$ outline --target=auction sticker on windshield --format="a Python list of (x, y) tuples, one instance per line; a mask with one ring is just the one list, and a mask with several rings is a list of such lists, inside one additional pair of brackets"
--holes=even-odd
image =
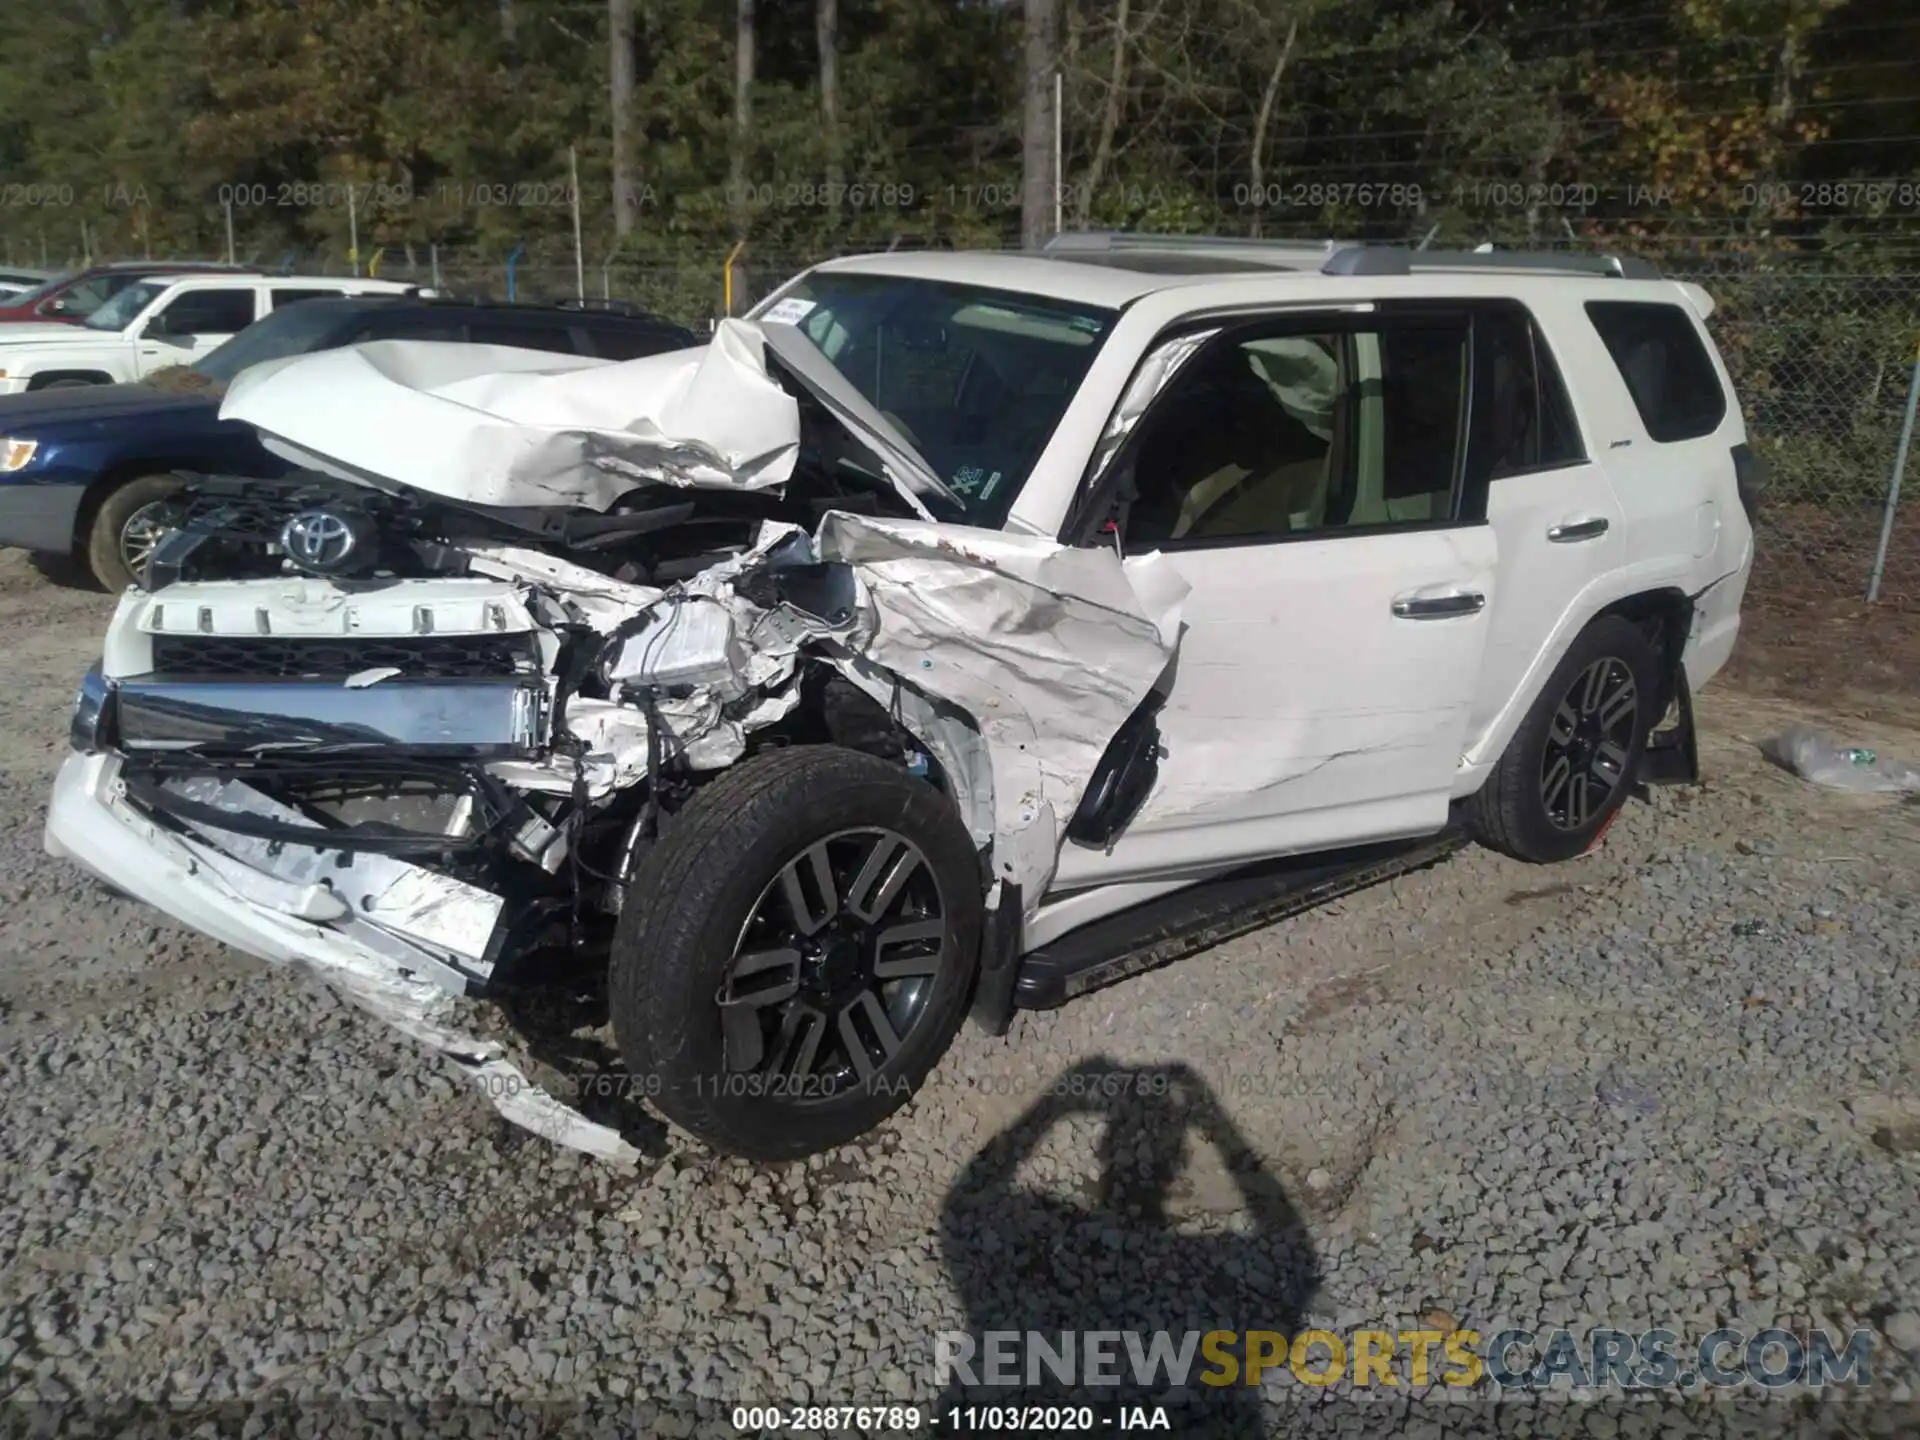
[(816, 301), (799, 297), (787, 297), (774, 303), (759, 318), (764, 322), (784, 323), (796, 325), (806, 318), (816, 306)]

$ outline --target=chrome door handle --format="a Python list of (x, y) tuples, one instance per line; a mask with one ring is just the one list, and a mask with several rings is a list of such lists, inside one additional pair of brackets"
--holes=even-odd
[(1605, 518), (1595, 518), (1581, 521), (1553, 525), (1546, 531), (1547, 540), (1556, 543), (1569, 543), (1598, 538), (1608, 532), (1610, 522)]
[(1484, 594), (1477, 592), (1458, 592), (1439, 596), (1395, 598), (1390, 606), (1393, 614), (1396, 618), (1416, 619), (1442, 619), (1474, 614), (1483, 609), (1486, 602)]

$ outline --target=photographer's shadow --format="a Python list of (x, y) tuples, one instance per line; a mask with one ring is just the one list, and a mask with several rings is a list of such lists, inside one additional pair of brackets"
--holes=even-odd
[[(1279, 1185), (1263, 1168), (1209, 1086), (1184, 1064), (1131, 1069), (1093, 1058), (1064, 1073), (1038, 1102), (975, 1155), (949, 1192), (943, 1209), (942, 1242), (947, 1269), (966, 1306), (976, 1382), (968, 1385), (963, 1372), (938, 1377), (945, 1386), (939, 1406), (1100, 1402), (1165, 1407), (1177, 1434), (1263, 1435), (1258, 1387), (1199, 1384), (1202, 1374), (1221, 1372), (1196, 1344), (1185, 1388), (1169, 1391), (1163, 1369), (1141, 1384), (1123, 1341), (1129, 1331), (1145, 1346), (1161, 1331), (1173, 1348), (1209, 1331), (1296, 1333), (1318, 1283), (1318, 1264), (1305, 1225)], [(1244, 1223), (1229, 1234), (1181, 1232), (1171, 1212), (1175, 1185), (1195, 1149), (1189, 1136), (1214, 1147), (1231, 1177)], [(1060, 1197), (1071, 1177), (1056, 1178), (1047, 1196), (1020, 1187), (1015, 1174), (1054, 1126), (1070, 1116), (1098, 1116), (1097, 1175), (1083, 1177), (1084, 1205)], [(1043, 1364), (1030, 1386), (1024, 1335), (1032, 1330), (1055, 1346), (1065, 1330), (1082, 1346), (1088, 1331), (1118, 1331), (1118, 1385), (1095, 1390), (1058, 1381)], [(989, 1332), (1019, 1332), (1019, 1385), (987, 1384), (984, 1367)]]

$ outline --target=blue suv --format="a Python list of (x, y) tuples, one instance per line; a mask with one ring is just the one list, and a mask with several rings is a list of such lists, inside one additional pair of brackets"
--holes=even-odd
[(171, 529), (172, 498), (183, 483), (181, 472), (273, 478), (295, 467), (263, 447), (251, 427), (218, 418), (223, 388), (243, 368), (269, 360), (383, 338), (505, 345), (620, 361), (696, 344), (692, 331), (624, 307), (506, 305), (409, 297), (312, 298), (274, 311), (183, 372), (165, 372), (158, 383), (56, 389), (0, 398), (0, 545), (79, 558), (102, 586), (117, 591), (136, 583), (157, 543)]

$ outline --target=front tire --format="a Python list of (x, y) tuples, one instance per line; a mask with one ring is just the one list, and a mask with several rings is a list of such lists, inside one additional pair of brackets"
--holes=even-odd
[(126, 481), (106, 496), (95, 511), (84, 546), (88, 568), (101, 586), (114, 594), (144, 583), (144, 564), (171, 526), (167, 523), (173, 497), (182, 489), (182, 480), (171, 474), (150, 474)]
[(1621, 616), (1601, 616), (1580, 633), (1553, 672), (1467, 812), (1472, 833), (1481, 844), (1529, 863), (1552, 863), (1572, 858), (1592, 847), (1625, 800), (1637, 777), (1661, 691), (1661, 656), (1639, 628)]
[(761, 1161), (789, 1160), (835, 1147), (872, 1129), (906, 1103), (950, 1044), (963, 1019), (974, 979), (982, 921), (981, 871), (974, 846), (951, 801), (930, 784), (872, 756), (834, 746), (798, 746), (753, 756), (704, 787), (682, 808), (630, 877), (612, 952), (609, 993), (614, 1030), (629, 1070), (663, 1114), (717, 1150)]

